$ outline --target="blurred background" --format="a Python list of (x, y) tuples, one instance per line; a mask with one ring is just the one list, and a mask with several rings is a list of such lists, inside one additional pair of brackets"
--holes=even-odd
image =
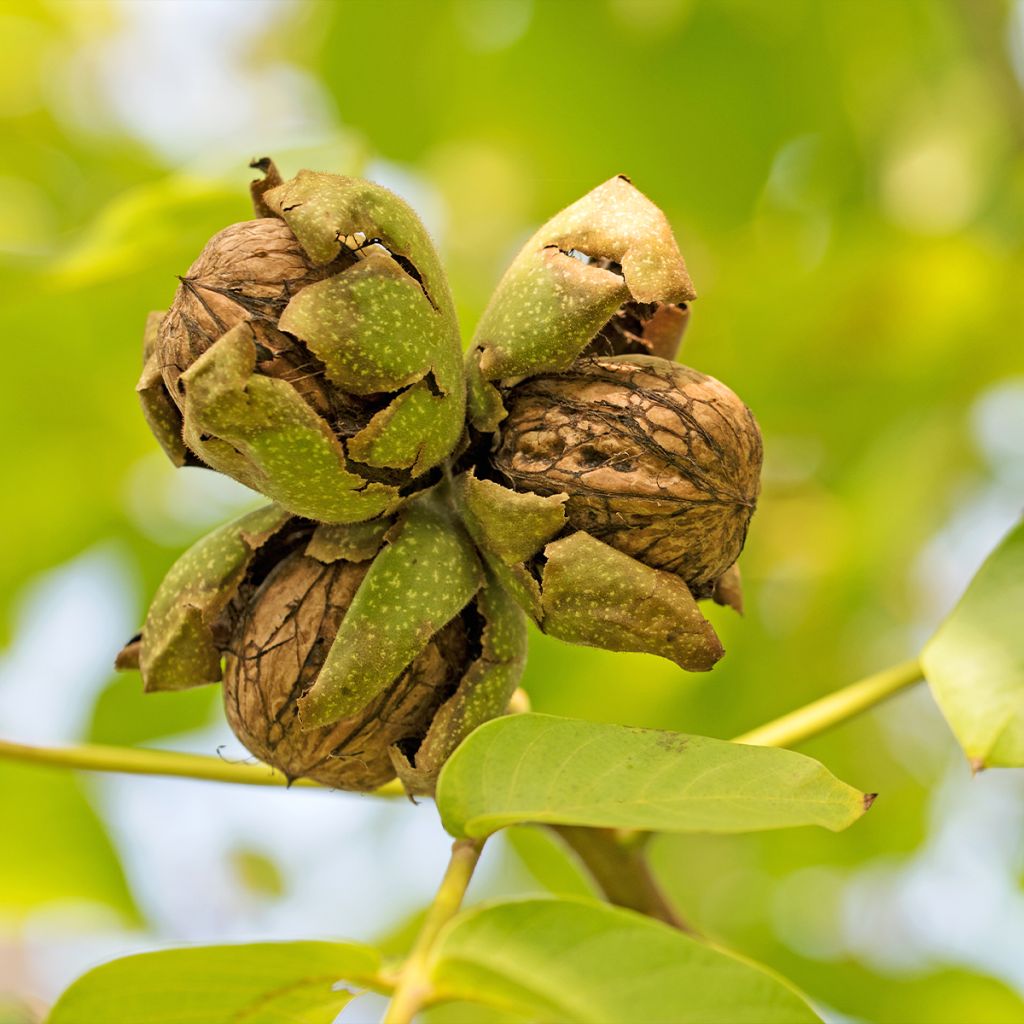
[[(113, 654), (140, 624), (148, 598), (177, 553), (203, 532), (256, 502), (240, 485), (201, 469), (173, 470), (147, 432), (134, 395), (145, 314), (168, 305), (177, 281), (214, 230), (248, 216), (248, 159), (271, 153), (287, 176), (304, 167), (368, 176), (398, 191), (419, 210), (445, 256), (467, 338), (504, 266), (538, 223), (613, 174), (624, 172), (670, 216), (699, 293), (682, 360), (732, 385), (761, 420), (767, 455), (763, 496), (743, 559), (747, 617), (710, 609), (729, 653), (711, 675), (688, 675), (654, 658), (601, 653), (534, 636), (525, 684), (538, 711), (728, 737), (915, 652), (1024, 503), (1024, 3), (993, 0), (573, 0), (33, 2), (18, 0), (0, 14), (0, 259), (3, 265), (3, 553), (0, 559), (0, 736), (29, 742), (143, 744), (244, 758), (224, 723), (216, 688), (142, 698), (138, 676), (112, 676)], [(659, 837), (651, 853), (668, 889), (700, 930), (778, 969), (805, 989), (830, 1022), (1024, 1022), (1024, 773), (993, 771), (973, 779), (927, 692), (919, 689), (805, 747), (849, 783), (882, 794), (868, 818), (841, 836), (814, 829), (745, 837)], [(78, 972), (116, 955), (179, 943), (310, 937), (381, 938), (397, 948), (440, 877), (448, 845), (430, 805), (157, 779), (74, 775), (0, 762), (0, 1021), (32, 1020)], [(488, 852), (472, 894), (585, 890), (586, 882), (543, 833), (519, 828)], [(379, 1006), (354, 1002), (344, 1019), (373, 1020)]]

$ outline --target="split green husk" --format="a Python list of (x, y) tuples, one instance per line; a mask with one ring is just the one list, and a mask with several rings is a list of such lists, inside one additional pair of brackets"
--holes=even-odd
[(690, 670), (707, 670), (724, 654), (697, 602), (705, 597), (742, 609), (737, 560), (757, 500), (761, 438), (750, 410), (722, 383), (673, 362), (695, 293), (665, 216), (623, 176), (603, 184), (543, 225), (514, 260), (485, 312), (463, 362), (451, 297), (436, 252), (413, 210), (386, 189), (357, 179), (304, 171), (286, 183), (264, 159), (265, 178), (252, 186), (257, 217), (215, 234), (183, 279), (169, 312), (151, 315), (145, 333), (141, 404), (155, 436), (175, 464), (207, 465), (259, 490), (275, 503), (212, 532), (182, 556), (159, 587), (140, 635), (121, 652), (119, 667), (139, 667), (148, 691), (222, 682), (228, 721), (248, 750), (293, 777), (306, 776), (339, 788), (371, 789), (397, 776), (410, 793), (430, 793), (444, 761), (469, 730), (506, 710), (525, 663), (525, 617), (570, 643), (659, 654)]

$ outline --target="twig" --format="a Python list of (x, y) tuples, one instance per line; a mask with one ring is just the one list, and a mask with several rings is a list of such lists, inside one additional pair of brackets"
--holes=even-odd
[[(87, 744), (59, 748), (28, 745), (0, 739), (0, 760), (5, 759), (81, 770), (150, 775), (165, 775), (247, 785), (286, 786), (290, 782), (284, 774), (262, 763), (229, 763), (214, 757), (168, 751)], [(919, 660), (913, 659), (868, 677), (736, 738), (734, 742), (768, 746), (792, 746), (811, 738), (867, 710), (901, 690), (923, 679)], [(404, 794), (400, 784), (392, 782), (374, 791), (374, 795), (392, 797)], [(291, 785), (322, 788), (310, 779), (296, 779)]]
[(634, 910), (694, 935), (694, 930), (678, 913), (660, 887), (648, 863), (642, 843), (633, 840), (643, 834), (637, 833), (622, 838), (615, 830), (572, 826), (550, 826), (580, 858), (606, 898), (615, 905)]
[(785, 747), (797, 745), (869, 709), (903, 689), (924, 679), (920, 661), (915, 658), (889, 668), (861, 680), (735, 738), (734, 742), (751, 745)]
[[(88, 744), (58, 748), (29, 745), (0, 739), (0, 760), (4, 759), (67, 768), (104, 772), (183, 777), (209, 781), (261, 786), (289, 786), (289, 780), (283, 773), (263, 763), (231, 763), (215, 757), (169, 751)], [(401, 787), (388, 785), (377, 790), (374, 795), (387, 796), (402, 795)], [(312, 780), (302, 778), (292, 781), (293, 786), (324, 788)]]
[(460, 839), (453, 844), (451, 858), (443, 879), (427, 912), (412, 950), (399, 975), (392, 1000), (383, 1019), (383, 1024), (410, 1024), (417, 1012), (431, 999), (432, 988), (429, 976), (429, 960), (436, 940), (442, 928), (459, 910), (483, 847), (485, 840)]

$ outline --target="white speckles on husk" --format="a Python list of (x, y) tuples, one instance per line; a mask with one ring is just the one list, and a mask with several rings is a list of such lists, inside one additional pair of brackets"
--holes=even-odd
[(673, 358), (688, 318), (688, 302), (696, 296), (682, 257), (664, 214), (622, 175), (599, 186), (544, 224), (521, 250), (501, 280), (478, 325), (468, 357), (471, 419), (478, 430), (492, 431), (502, 419), (501, 402), (494, 384), (529, 375), (566, 370), (580, 354), (648, 354)]
[(320, 726), (362, 711), (393, 681), (400, 671), (425, 647), (429, 640), (470, 602), (483, 583), (482, 569), (469, 537), (440, 504), (429, 496), (417, 498), (404, 509), (384, 548), (379, 552), (340, 627), (313, 687), (300, 702), (300, 712), (306, 727)]
[(391, 759), (398, 776), (409, 794), (431, 794), (443, 764), (461, 741), (479, 725), (506, 712), (525, 666), (527, 649), (526, 615), (492, 576), (479, 593), (472, 614), (464, 616), (477, 657), (469, 664), (455, 692), (439, 707), (424, 737), (414, 751), (398, 744), (391, 748)]
[(569, 642), (615, 650), (627, 650), (660, 655), (691, 671), (707, 671), (722, 657), (724, 650), (710, 623), (703, 617), (688, 587), (678, 577), (651, 568), (583, 532), (578, 532), (546, 546), (542, 588), (545, 631)]

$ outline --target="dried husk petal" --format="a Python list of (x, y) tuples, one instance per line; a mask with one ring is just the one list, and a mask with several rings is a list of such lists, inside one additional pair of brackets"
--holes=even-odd
[(147, 318), (144, 335), (143, 358), (144, 364), (142, 374), (136, 387), (145, 419), (152, 433), (172, 463), (178, 467), (197, 461), (185, 444), (182, 437), (182, 418), (180, 410), (171, 398), (165, 386), (161, 363), (162, 359), (158, 342), (159, 328), (165, 317), (164, 312), (151, 312)]
[(413, 209), (393, 192), (375, 183), (358, 178), (301, 170), (294, 178), (264, 192), (262, 198), (268, 208), (287, 223), (305, 250), (317, 263), (328, 263), (344, 252), (346, 241), (362, 235), (366, 240), (375, 239), (420, 281), (432, 305), (447, 317), (454, 309), (448, 283), (438, 255), (422, 222)]
[(268, 506), (248, 514), (222, 527), (198, 541), (175, 562), (158, 589), (149, 609), (140, 639), (131, 642), (118, 660), (118, 668), (132, 668), (137, 661), (147, 691), (176, 690), (219, 681), (221, 677), (221, 652), (224, 626), (220, 619), (242, 585), (247, 571), (256, 553), (285, 527), (289, 520), (289, 513), (277, 506)]

